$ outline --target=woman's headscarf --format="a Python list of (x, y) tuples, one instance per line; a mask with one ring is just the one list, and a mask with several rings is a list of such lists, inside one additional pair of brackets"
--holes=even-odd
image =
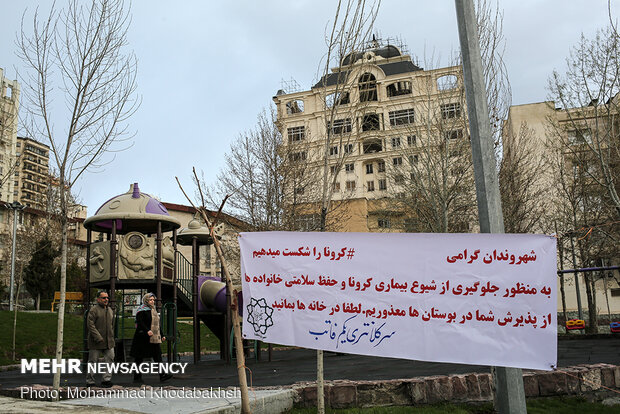
[(143, 311), (149, 311), (152, 309), (148, 302), (148, 301), (151, 297), (155, 296), (154, 294), (149, 292), (150, 293), (145, 294), (142, 299), (143, 304), (139, 306), (136, 313)]

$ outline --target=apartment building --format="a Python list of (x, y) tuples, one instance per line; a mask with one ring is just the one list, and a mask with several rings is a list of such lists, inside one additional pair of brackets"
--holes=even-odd
[(49, 184), (49, 146), (29, 138), (18, 137), (16, 145), (16, 155), (19, 161), (15, 173), (15, 187), (17, 191), (16, 200), (25, 205), (31, 207), (41, 210), (47, 210), (47, 192)]
[[(563, 108), (553, 101), (549, 101), (512, 106), (504, 126), (503, 137), (505, 157), (526, 149), (528, 156), (534, 159), (530, 164), (540, 166), (536, 186), (545, 190), (543, 199), (534, 202), (547, 204), (545, 221), (535, 231), (558, 232), (558, 268), (566, 269), (612, 266), (618, 266), (618, 239), (617, 205), (614, 200), (620, 192), (620, 125), (618, 117), (618, 95), (607, 102), (592, 102), (581, 107)], [(577, 310), (577, 293), (575, 280), (578, 280), (583, 310), (587, 310), (588, 295), (595, 300), (601, 314), (620, 312), (620, 273), (616, 270), (608, 272), (592, 272), (587, 274), (591, 286), (586, 286), (584, 273), (579, 273), (577, 277), (572, 273), (562, 275), (564, 283), (559, 290), (563, 294), (567, 311)]]
[(16, 80), (10, 80), (4, 77), (4, 70), (0, 67), (0, 201), (13, 202), (16, 198), (18, 194), (14, 178), (16, 158), (17, 130), (17, 123), (19, 107), (20, 86)]
[(330, 200), (330, 209), (326, 219), (327, 230), (336, 231), (377, 231), (396, 232), (417, 231), (422, 209), (409, 210), (410, 200), (423, 200), (413, 188), (430, 185), (436, 174), (446, 174), (445, 181), (454, 183), (466, 175), (450, 161), (459, 156), (468, 158), (469, 145), (462, 73), (460, 65), (426, 70), (413, 63), (404, 46), (373, 40), (363, 50), (351, 52), (342, 58), (339, 65), (326, 74), (309, 90), (301, 91), (282, 89), (273, 97), (277, 110), (277, 123), (283, 137), (282, 154), (288, 161), (288, 167), (302, 172), (297, 180), (287, 184), (287, 204), (299, 212), (298, 224), (299, 229), (314, 230), (319, 224), (324, 199)]

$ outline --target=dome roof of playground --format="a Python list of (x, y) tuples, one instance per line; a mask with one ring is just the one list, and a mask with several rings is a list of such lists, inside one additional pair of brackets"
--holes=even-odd
[(205, 245), (212, 244), (213, 240), (207, 227), (202, 224), (198, 218), (195, 217), (189, 222), (187, 227), (181, 229), (177, 234), (177, 240), (179, 244), (184, 245), (192, 245), (194, 237), (196, 238), (198, 245)]
[(116, 220), (116, 233), (125, 234), (131, 231), (136, 231), (144, 233), (156, 233), (159, 222), (163, 233), (180, 228), (180, 221), (170, 216), (167, 210), (161, 202), (147, 194), (140, 191), (138, 183), (130, 184), (129, 191), (111, 198), (100, 207), (95, 214), (84, 221), (84, 226), (90, 230), (108, 233), (112, 232), (113, 220)]

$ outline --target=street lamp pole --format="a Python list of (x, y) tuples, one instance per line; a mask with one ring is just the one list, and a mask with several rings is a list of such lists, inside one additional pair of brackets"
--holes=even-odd
[(14, 307), (14, 292), (15, 270), (16, 248), (17, 219), (17, 215), (18, 211), (23, 210), (26, 206), (21, 204), (17, 200), (12, 203), (7, 205), (7, 207), (13, 210), (13, 226), (12, 247), (10, 281), (10, 291), (9, 306), (9, 310), (12, 311)]

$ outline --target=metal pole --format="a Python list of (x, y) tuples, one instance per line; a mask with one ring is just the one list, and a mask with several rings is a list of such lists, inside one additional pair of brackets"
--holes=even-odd
[[(504, 233), (504, 228), (498, 180), (486, 98), (486, 94), (475, 12), (472, 0), (455, 0), (455, 4), (461, 49), (463, 60), (463, 69), (468, 110), (474, 172), (480, 227), (482, 233)], [(521, 369), (515, 368), (493, 367), (492, 371), (495, 379), (495, 406), (500, 414), (509, 413), (526, 413), (526, 407), (522, 373)]]
[[(174, 309), (177, 310), (177, 282), (178, 284), (177, 275), (177, 255), (178, 251), (177, 238), (177, 231), (175, 228), (173, 232), (174, 261), (173, 262), (173, 297)], [(170, 338), (168, 342), (168, 361), (172, 361), (177, 362), (177, 332), (178, 328), (176, 314), (173, 321), (172, 332), (173, 338)]]
[(192, 260), (193, 264), (192, 287), (192, 303), (193, 325), (193, 337), (194, 341), (193, 350), (193, 354), (194, 364), (197, 364), (200, 360), (200, 324), (198, 316), (198, 288), (199, 290), (198, 282), (199, 266), (197, 250), (198, 250), (198, 242), (196, 237), (192, 237)]
[(117, 220), (113, 218), (112, 225), (111, 234), (108, 234), (110, 241), (110, 284), (109, 301), (109, 305), (115, 312), (116, 308), (116, 299), (115, 295), (116, 287), (116, 282), (118, 274), (117, 257)]
[(11, 265), (10, 280), (10, 287), (9, 310), (13, 312), (14, 296), (15, 265), (16, 253), (16, 241), (17, 219), (17, 215), (18, 211), (14, 201), (13, 205), (9, 205), (12, 210), (13, 208), (13, 224), (12, 247)]
[(156, 294), (157, 298), (156, 303), (156, 308), (158, 312), (161, 312), (163, 302), (161, 297), (162, 293), (161, 285), (162, 277), (162, 238), (162, 224), (160, 220), (157, 223), (156, 248), (156, 261), (157, 265), (156, 270)]

